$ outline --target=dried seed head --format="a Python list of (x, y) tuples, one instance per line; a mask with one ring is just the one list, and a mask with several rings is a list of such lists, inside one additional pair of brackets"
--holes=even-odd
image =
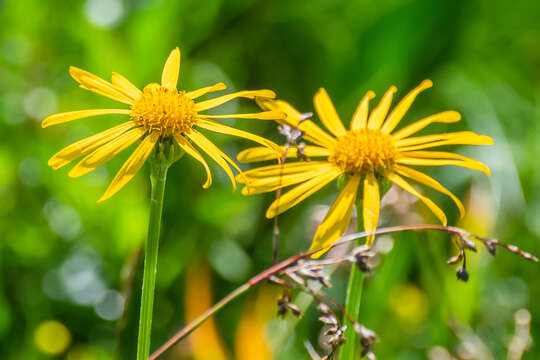
[(464, 237), (460, 237), (461, 242), (465, 248), (466, 248), (475, 252), (477, 252), (477, 248), (475, 243), (472, 241)]
[(284, 136), (286, 139), (286, 143), (291, 145), (296, 143), (295, 142), (303, 135), (302, 131), (298, 130), (298, 128), (294, 128), (288, 125), (284, 124), (278, 126), (278, 130), (280, 134)]
[(463, 266), (458, 268), (456, 274), (458, 279), (463, 281), (466, 282), (469, 280), (469, 274), (465, 267), (466, 266)]
[(334, 316), (321, 316), (317, 319), (322, 322), (328, 325), (338, 325), (338, 321), (336, 317)]
[(451, 257), (447, 260), (447, 264), (456, 264), (461, 261), (462, 258), (461, 253), (459, 254)]

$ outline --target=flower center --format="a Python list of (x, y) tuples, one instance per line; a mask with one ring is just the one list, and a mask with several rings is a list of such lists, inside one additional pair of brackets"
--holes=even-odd
[(361, 130), (349, 131), (344, 135), (338, 138), (338, 142), (329, 158), (329, 161), (340, 168), (345, 172), (364, 173), (368, 171), (374, 171), (377, 173), (390, 169), (394, 163), (397, 152), (394, 146), (392, 137), (378, 130), (362, 129)]
[(144, 127), (145, 131), (159, 130), (161, 134), (166, 136), (178, 132), (188, 132), (197, 119), (197, 114), (194, 101), (186, 96), (184, 91), (171, 90), (158, 85), (151, 84), (145, 87), (142, 95), (131, 108), (130, 116), (134, 122)]

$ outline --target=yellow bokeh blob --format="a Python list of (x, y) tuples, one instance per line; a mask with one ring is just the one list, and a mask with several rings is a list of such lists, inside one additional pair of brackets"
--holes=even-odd
[(49, 320), (39, 324), (34, 333), (34, 341), (37, 348), (42, 352), (48, 355), (58, 355), (64, 352), (71, 343), (71, 334), (67, 327), (61, 323), (55, 320)]
[(392, 291), (390, 299), (390, 306), (393, 312), (400, 322), (404, 327), (414, 331), (418, 325), (422, 323), (428, 315), (429, 307), (429, 300), (423, 291), (416, 286), (411, 284), (408, 284), (399, 286)]
[(97, 356), (96, 352), (91, 346), (85, 345), (77, 345), (73, 347), (72, 347), (68, 353), (66, 357), (66, 360), (97, 360)]

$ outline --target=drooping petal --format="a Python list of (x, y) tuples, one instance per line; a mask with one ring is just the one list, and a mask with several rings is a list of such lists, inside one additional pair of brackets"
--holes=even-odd
[[(380, 212), (380, 199), (379, 186), (373, 172), (369, 172), (364, 180), (363, 197), (363, 215), (364, 230), (368, 232), (376, 231)], [(370, 246), (373, 242), (376, 235), (368, 235), (366, 242)]]
[(433, 86), (433, 84), (431, 80), (428, 79), (423, 81), (415, 88), (406, 95), (394, 108), (384, 123), (381, 129), (382, 132), (388, 134), (392, 132), (402, 119), (416, 98), (419, 93)]
[(417, 197), (420, 200), (432, 211), (441, 222), (442, 224), (446, 226), (447, 222), (446, 216), (442, 210), (432, 201), (428, 198), (422, 195), (417, 191), (406, 181), (398, 175), (394, 173), (389, 173), (385, 176), (391, 181), (406, 191)]
[(179, 76), (180, 69), (181, 55), (180, 50), (177, 46), (170, 54), (167, 59), (162, 72), (161, 85), (166, 88), (170, 90), (176, 90)]
[(324, 254), (334, 242), (338, 240), (346, 231), (350, 223), (360, 181), (360, 175), (353, 175), (348, 181), (345, 187), (340, 193), (338, 197), (329, 210), (324, 219), (317, 229), (309, 251), (320, 249), (321, 250), (312, 255), (313, 258), (317, 258)]
[(393, 96), (397, 89), (395, 86), (391, 86), (386, 92), (383, 96), (379, 103), (371, 113), (369, 117), (368, 124), (368, 129), (379, 130), (387, 114), (392, 102)]
[[(245, 163), (271, 160), (276, 160), (276, 152), (272, 149), (264, 147), (254, 147), (241, 151), (237, 156), (237, 160)], [(322, 147), (310, 145), (306, 145), (302, 150), (303, 154), (308, 157), (327, 157), (331, 153), (329, 149)], [(296, 158), (298, 155), (298, 148), (295, 146), (290, 146), (287, 153), (287, 158)], [(282, 146), (281, 145), (279, 153), (279, 158), (282, 158), (286, 147)]]
[(115, 85), (95, 75), (76, 67), (70, 66), (69, 70), (70, 74), (81, 86), (83, 88), (109, 98), (132, 106), (136, 99), (130, 97), (124, 93)]
[(322, 167), (317, 170), (271, 177), (259, 178), (251, 178), (247, 179), (249, 186), (244, 187), (242, 190), (242, 195), (250, 195), (274, 191), (276, 190), (303, 182), (327, 172), (331, 168), (331, 164), (326, 167)]
[(284, 194), (278, 199), (277, 199), (271, 204), (266, 213), (266, 218), (272, 218), (296, 205), (300, 202), (316, 192), (340, 175), (341, 171), (335, 167), (331, 167), (327, 172), (309, 180), (295, 187)]
[(195, 110), (198, 112), (214, 108), (227, 102), (237, 98), (246, 98), (253, 99), (257, 97), (275, 98), (276, 94), (270, 90), (246, 90), (244, 91), (240, 91), (225, 95), (212, 99), (206, 100), (195, 104)]
[[(249, 179), (252, 178), (258, 178), (271, 177), (292, 174), (296, 174), (308, 171), (317, 171), (319, 168), (328, 166), (330, 164), (325, 161), (311, 161), (309, 162), (294, 162), (282, 164), (277, 164), (265, 166), (260, 167), (248, 170), (243, 173), (244, 177)], [(237, 179), (239, 183), (243, 183), (243, 179)]]
[(212, 120), (198, 119), (196, 126), (212, 131), (228, 135), (236, 136), (250, 140), (272, 149), (276, 152), (276, 159), (279, 155), (279, 146), (271, 141), (257, 135), (252, 134), (248, 132), (237, 129), (217, 122)]
[(284, 119), (285, 115), (284, 113), (275, 111), (264, 111), (266, 112), (250, 113), (238, 114), (216, 115), (198, 115), (202, 118), (214, 119), (233, 118), (249, 119), (272, 120)]
[(226, 89), (227, 87), (224, 83), (220, 82), (213, 85), (204, 87), (196, 90), (191, 91), (186, 93), (185, 96), (192, 99), (195, 99), (204, 95), (211, 92), (214, 92)]
[(135, 128), (126, 132), (121, 136), (99, 148), (81, 160), (68, 174), (71, 177), (78, 177), (90, 172), (100, 166), (114, 157), (143, 136), (145, 131), (140, 128)]
[(112, 84), (117, 86), (117, 88), (121, 89), (126, 94), (133, 99), (136, 100), (142, 95), (142, 91), (132, 83), (126, 78), (120, 74), (113, 72), (111, 80)]
[(398, 165), (394, 165), (393, 170), (399, 174), (407, 177), (433, 188), (438, 191), (450, 197), (455, 203), (459, 210), (460, 218), (464, 218), (463, 217), (465, 213), (465, 209), (461, 201), (451, 192), (437, 181), (431, 177), (421, 172), (408, 167)]
[[(397, 163), (405, 165), (420, 166), (440, 166), (453, 165), (480, 171), (484, 172), (488, 176), (490, 175), (490, 171), (488, 167), (482, 163), (476, 160), (463, 156), (457, 154), (447, 153), (454, 155), (453, 158), (445, 157), (437, 158), (437, 155), (435, 154), (431, 157), (427, 157), (413, 154), (416, 152), (410, 152), (414, 155), (398, 157)], [(439, 152), (430, 152), (433, 153), (441, 153)]]
[(110, 198), (131, 180), (140, 169), (153, 150), (156, 143), (159, 138), (159, 132), (156, 131), (148, 135), (139, 145), (117, 173), (104, 194), (97, 202), (102, 202)]
[(375, 93), (371, 90), (367, 92), (359, 103), (351, 120), (350, 129), (354, 131), (355, 130), (365, 129), (367, 126), (367, 122), (369, 110), (369, 101), (375, 97)]
[(234, 192), (236, 189), (236, 183), (234, 175), (228, 163), (232, 165), (237, 171), (241, 173), (241, 171), (235, 163), (224, 153), (220, 149), (204, 136), (200, 133), (193, 129), (192, 128), (191, 132), (184, 134), (191, 140), (200, 148), (222, 167), (229, 177), (231, 181)]
[(439, 134), (435, 134), (415, 137), (411, 137), (396, 141), (394, 144), (400, 151), (409, 151), (422, 149), (431, 147), (447, 145), (489, 145), (493, 144), (493, 139), (485, 135), (480, 135), (470, 131), (462, 131), (460, 132), (447, 133)]
[(58, 152), (49, 159), (48, 164), (50, 166), (55, 170), (67, 164), (77, 158), (91, 152), (119, 136), (126, 131), (135, 126), (135, 122), (129, 121), (99, 133), (76, 142), (66, 147)]
[(455, 111), (444, 111), (427, 117), (417, 121), (403, 128), (392, 134), (393, 139), (397, 141), (398, 140), (405, 138), (418, 132), (433, 123), (453, 123), (457, 122), (461, 119), (461, 115)]
[(207, 179), (205, 183), (201, 186), (206, 189), (210, 187), (212, 183), (212, 177), (210, 169), (207, 163), (200, 153), (193, 146), (182, 135), (178, 134), (174, 134), (175, 139), (181, 148), (188, 154), (194, 158), (202, 164), (206, 172)]
[(339, 117), (335, 108), (328, 94), (324, 88), (320, 88), (314, 97), (314, 105), (318, 115), (320, 119), (326, 128), (337, 137), (344, 135), (347, 132), (342, 122)]
[(282, 100), (275, 100), (263, 98), (257, 98), (256, 101), (261, 108), (265, 110), (269, 110), (282, 111), (287, 115), (285, 119), (281, 120), (276, 120), (280, 123), (285, 124), (293, 128), (297, 128), (304, 133), (303, 138), (314, 143), (331, 149), (336, 144), (336, 140), (317, 125), (311, 120), (301, 120), (301, 113), (296, 110), (292, 105)]
[(115, 114), (122, 114), (129, 115), (130, 110), (124, 109), (93, 109), (91, 110), (81, 110), (62, 113), (51, 115), (44, 119), (41, 124), (43, 128), (59, 124), (68, 122), (79, 119), (84, 118), (102, 115)]

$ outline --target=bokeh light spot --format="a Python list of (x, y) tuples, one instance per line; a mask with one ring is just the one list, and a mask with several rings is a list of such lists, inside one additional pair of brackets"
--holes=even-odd
[(217, 241), (213, 243), (210, 249), (209, 260), (213, 268), (224, 278), (233, 282), (239, 282), (243, 280), (248, 276), (251, 269), (251, 261), (249, 257), (239, 245), (233, 241), (229, 240), (223, 240), (221, 241)]
[(107, 290), (101, 300), (94, 307), (97, 314), (101, 317), (106, 320), (115, 320), (121, 317), (123, 313), (125, 300), (122, 294), (117, 291), (113, 290)]
[(35, 187), (41, 184), (41, 168), (42, 162), (38, 159), (33, 157), (29, 157), (22, 160), (19, 166), (19, 178), (22, 183), (30, 187)]
[(54, 231), (63, 238), (70, 240), (77, 236), (81, 229), (81, 220), (77, 211), (69, 206), (60, 204), (57, 199), (53, 198), (46, 202), (43, 210), (45, 218), (48, 220), (49, 224)]
[(84, 12), (87, 20), (97, 27), (107, 28), (111, 28), (119, 24), (123, 17), (124, 13), (124, 8), (122, 2), (119, 0), (87, 0), (84, 6)]
[(48, 355), (58, 355), (64, 352), (71, 343), (71, 334), (65, 325), (55, 320), (49, 320), (41, 323), (36, 329), (34, 335), (34, 341), (37, 348), (42, 352)]
[(85, 345), (76, 345), (69, 351), (66, 357), (66, 360), (97, 360), (98, 358), (96, 352), (93, 347)]
[(58, 104), (58, 100), (56, 94), (48, 88), (35, 88), (26, 94), (24, 98), (24, 109), (27, 115), (39, 121), (43, 120), (47, 116), (57, 111)]
[(416, 286), (411, 284), (399, 286), (393, 290), (390, 299), (390, 305), (392, 310), (400, 322), (404, 325), (404, 329), (413, 332), (417, 329), (415, 328), (424, 321), (428, 313), (429, 303), (428, 299), (424, 292)]

